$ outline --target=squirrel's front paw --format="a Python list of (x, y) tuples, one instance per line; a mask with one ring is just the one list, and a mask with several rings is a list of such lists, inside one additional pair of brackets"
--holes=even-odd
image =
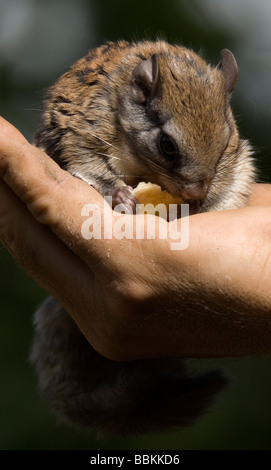
[(121, 186), (116, 189), (113, 193), (112, 198), (112, 205), (113, 209), (118, 211), (119, 212), (125, 212), (129, 211), (131, 213), (135, 213), (136, 211), (136, 204), (138, 204), (138, 199), (134, 196), (133, 192), (133, 188), (130, 186)]

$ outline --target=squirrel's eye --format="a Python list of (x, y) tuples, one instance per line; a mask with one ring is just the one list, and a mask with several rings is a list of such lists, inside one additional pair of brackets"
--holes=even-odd
[(160, 137), (160, 143), (159, 141), (160, 150), (165, 157), (170, 158), (174, 158), (177, 154), (177, 147), (175, 141), (166, 134), (162, 133)]

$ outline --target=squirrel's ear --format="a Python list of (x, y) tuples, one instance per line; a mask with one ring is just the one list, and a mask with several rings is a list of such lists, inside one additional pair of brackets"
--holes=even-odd
[(147, 101), (153, 99), (158, 94), (160, 86), (160, 73), (158, 61), (156, 53), (150, 59), (144, 60), (141, 62), (134, 68), (132, 76), (132, 84), (136, 100), (140, 104), (146, 104)]
[(217, 68), (221, 70), (224, 76), (225, 82), (225, 90), (228, 95), (231, 95), (234, 89), (238, 79), (238, 67), (234, 56), (231, 51), (227, 50), (228, 49), (224, 49), (220, 52), (221, 58), (221, 60), (217, 67)]

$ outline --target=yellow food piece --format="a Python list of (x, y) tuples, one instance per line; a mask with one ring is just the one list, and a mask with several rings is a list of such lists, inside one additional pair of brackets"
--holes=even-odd
[[(169, 204), (175, 204), (179, 205), (185, 202), (179, 197), (175, 197), (171, 195), (168, 191), (162, 190), (159, 185), (150, 183), (140, 182), (133, 192), (139, 203), (145, 205), (150, 204), (155, 207), (159, 204), (163, 204), (167, 207), (167, 213), (169, 209)], [(153, 213), (153, 211), (149, 211), (147, 206), (147, 208), (140, 210), (139, 213)]]

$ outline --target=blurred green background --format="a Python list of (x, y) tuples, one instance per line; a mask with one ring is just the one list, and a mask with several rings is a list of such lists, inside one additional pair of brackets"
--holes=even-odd
[[(219, 51), (226, 47), (234, 52), (240, 68), (240, 77), (233, 101), (234, 110), (242, 136), (250, 139), (256, 151), (259, 179), (266, 182), (271, 182), (271, 141), (270, 137), (271, 121), (271, 60), (271, 4), (269, 0), (187, 0), (139, 0), (135, 1), (113, 0), (0, 0), (0, 114), (13, 123), (31, 140), (37, 126), (45, 89), (78, 58), (84, 55), (88, 50), (108, 40), (126, 39), (130, 40), (164, 38), (204, 52), (206, 58), (215, 64), (219, 61)], [(229, 388), (222, 393), (210, 412), (201, 418), (193, 427), (177, 432), (108, 439), (99, 442), (92, 434), (79, 433), (60, 423), (39, 394), (36, 375), (27, 361), (32, 337), (32, 314), (46, 294), (22, 272), (3, 247), (0, 247), (1, 278), (0, 287), (0, 449), (201, 449), (271, 449), (271, 358), (247, 358), (204, 361), (204, 366), (223, 366), (233, 379)], [(192, 361), (196, 367), (199, 361)]]

